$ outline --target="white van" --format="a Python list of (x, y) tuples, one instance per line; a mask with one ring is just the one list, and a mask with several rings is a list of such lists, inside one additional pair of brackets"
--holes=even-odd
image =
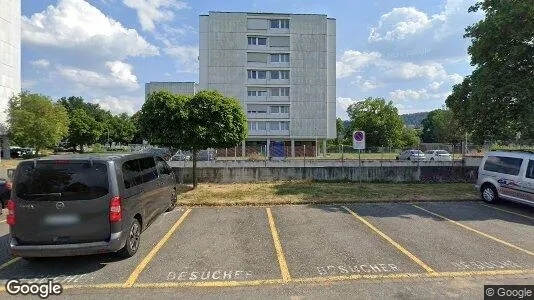
[(497, 152), (488, 152), (483, 159), (479, 168), (476, 188), (481, 194), (482, 200), (488, 203), (494, 203), (501, 199), (528, 204), (534, 206), (534, 152), (524, 152), (516, 151), (510, 152), (501, 151)]

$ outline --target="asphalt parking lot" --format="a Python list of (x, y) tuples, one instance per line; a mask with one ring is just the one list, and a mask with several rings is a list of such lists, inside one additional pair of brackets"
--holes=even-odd
[[(497, 279), (501, 281), (534, 282), (534, 209), (516, 204), (486, 205), (480, 202), (397, 203), (315, 206), (235, 207), (181, 207), (163, 215), (143, 233), (141, 247), (136, 255), (129, 259), (119, 259), (113, 254), (66, 258), (51, 258), (32, 262), (11, 257), (7, 251), (8, 229), (3, 216), (0, 220), (0, 283), (14, 278), (29, 282), (44, 282), (49, 278), (64, 285), (67, 294), (98, 293), (119, 289), (134, 296), (149, 291), (176, 289), (186, 292), (201, 291), (206, 288), (224, 289), (226, 294), (236, 291), (247, 293), (246, 287), (266, 287), (264, 297), (282, 288), (309, 289), (329, 287), (350, 292), (351, 286), (339, 285), (345, 283), (370, 282), (385, 286), (400, 282), (413, 282), (412, 289), (427, 288), (433, 284), (421, 285), (437, 279), (446, 282), (464, 278), (475, 285), (482, 282), (490, 283)], [(369, 294), (378, 286), (367, 286)]]

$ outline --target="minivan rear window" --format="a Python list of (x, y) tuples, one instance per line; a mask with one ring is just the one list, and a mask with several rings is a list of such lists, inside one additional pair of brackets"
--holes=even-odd
[(498, 156), (488, 156), (484, 166), (484, 170), (494, 172), (506, 174), (511, 175), (519, 175), (520, 170), (523, 160), (524, 159), (518, 158)]
[(26, 200), (50, 200), (55, 201), (88, 200), (103, 197), (109, 193), (108, 171), (106, 163), (78, 160), (71, 161), (49, 161), (27, 162), (21, 163), (15, 175), (14, 185), (16, 197)]

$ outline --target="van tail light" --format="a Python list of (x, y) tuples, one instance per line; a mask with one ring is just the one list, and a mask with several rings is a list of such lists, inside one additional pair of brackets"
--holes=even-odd
[(15, 205), (14, 201), (10, 200), (8, 200), (7, 205), (8, 213), (6, 217), (6, 221), (8, 225), (13, 226), (15, 225)]
[(122, 215), (121, 198), (119, 197), (113, 197), (110, 202), (110, 208), (109, 219), (110, 223), (114, 223), (118, 222), (122, 220)]
[(12, 190), (12, 183), (9, 181), (8, 180), (5, 184), (5, 188), (10, 191)]

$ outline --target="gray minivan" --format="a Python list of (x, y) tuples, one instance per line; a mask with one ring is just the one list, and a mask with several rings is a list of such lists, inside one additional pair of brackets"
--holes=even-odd
[(482, 200), (489, 203), (493, 203), (500, 199), (523, 203), (530, 205), (534, 205), (534, 153), (523, 151), (500, 151), (487, 153), (483, 159), (479, 168), (477, 182), (475, 186), (478, 191), (480, 191)]
[(51, 157), (22, 161), (15, 170), (11, 198), (8, 202), (7, 222), (10, 226), (10, 249), (13, 255), (25, 258), (81, 255), (111, 252), (116, 252), (125, 257), (133, 256), (139, 247), (141, 233), (149, 225), (164, 211), (172, 210), (176, 205), (176, 191), (174, 174), (163, 158), (148, 154), (75, 155)]

